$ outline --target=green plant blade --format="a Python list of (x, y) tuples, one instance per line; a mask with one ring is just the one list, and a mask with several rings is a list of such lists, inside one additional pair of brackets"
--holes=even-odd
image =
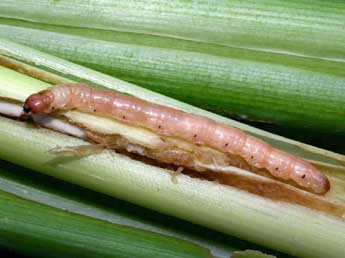
[(196, 2), (178, 0), (168, 1), (150, 1), (146, 0), (136, 1), (132, 0), (120, 1), (105, 0), (101, 1), (94, 0), (86, 2), (81, 0), (42, 1), (38, 4), (33, 0), (2, 0), (0, 6), (0, 16), (38, 22), (65, 25), (152, 34), (234, 46), (259, 49), (267, 51), (287, 51), (329, 58), (345, 59), (345, 51), (343, 47), (345, 42), (345, 5), (343, 1), (335, 0), (325, 2), (321, 0), (314, 0), (286, 1), (282, 0), (246, 1), (235, 0), (231, 1), (224, 0), (216, 1), (200, 0)]
[[(33, 128), (23, 123), (0, 118), (0, 139), (3, 145), (0, 149), (0, 157), (4, 159), (58, 178), (113, 196), (168, 214), (261, 244), (285, 252), (303, 257), (337, 257), (339, 252), (344, 252), (342, 243), (345, 241), (343, 233), (345, 226), (343, 219), (330, 216), (305, 208), (296, 205), (268, 200), (234, 188), (203, 180), (194, 179), (184, 175), (177, 176), (178, 183), (174, 184), (171, 179), (171, 173), (167, 170), (151, 166), (116, 153), (108, 152), (80, 159), (51, 156), (47, 151), (55, 146), (74, 145), (81, 145), (82, 141), (44, 129)], [(87, 79), (92, 79), (106, 86), (106, 77), (66, 62), (61, 66), (62, 60), (54, 60), (59, 62), (55, 62), (46, 54), (44, 62), (62, 70), (66, 69), (75, 77), (84, 73)], [(16, 76), (11, 76), (12, 83), (7, 85), (7, 75), (1, 80), (6, 82), (0, 86), (6, 89), (10, 85), (13, 95), (19, 94), (23, 91), (27, 92), (41, 86), (32, 84), (20, 84), (22, 75)], [(35, 51), (19, 51), (19, 46), (9, 43), (4, 50), (16, 46), (16, 58), (23, 55), (38, 53), (34, 57), (35, 63), (42, 65), (39, 52)], [(139, 95), (139, 88), (130, 89), (126, 83), (113, 79), (111, 86), (122, 87), (122, 91), (133, 90)], [(140, 90), (141, 96), (145, 98), (145, 90)], [(158, 101), (170, 100), (162, 98)], [(16, 73), (7, 69), (9, 73)], [(73, 73), (70, 69), (76, 69)], [(154, 94), (146, 96), (154, 97)]]
[(249, 250), (245, 250), (247, 251), (243, 251), (235, 252), (232, 256), (232, 258), (276, 258), (273, 256), (264, 254), (260, 252)]
[[(158, 42), (153, 39), (143, 35), (117, 33), (106, 31), (90, 31), (82, 29), (30, 24), (17, 21), (2, 20), (0, 27), (0, 36), (44, 51), (140, 85), (189, 103), (223, 114), (231, 115), (240, 118), (299, 128), (320, 133), (338, 134), (345, 131), (345, 123), (343, 119), (345, 112), (345, 75), (343, 63), (283, 55), (236, 49), (185, 41), (158, 38)], [(36, 29), (17, 27), (24, 26), (36, 27)], [(108, 40), (102, 40), (106, 33)], [(114, 39), (109, 39), (110, 35), (114, 35)], [(98, 36), (102, 39), (93, 39)]]
[(14, 249), (21, 253), (33, 255), (41, 257), (108, 257), (125, 258), (136, 257), (140, 258), (153, 257), (188, 257), (192, 258), (211, 257), (207, 250), (185, 241), (172, 238), (140, 230), (101, 221), (74, 214), (18, 198), (13, 195), (0, 191), (0, 245)]

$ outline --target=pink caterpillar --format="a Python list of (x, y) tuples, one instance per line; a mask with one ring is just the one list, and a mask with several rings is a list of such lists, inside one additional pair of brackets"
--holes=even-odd
[(286, 180), (292, 180), (299, 185), (315, 193), (322, 194), (326, 193), (330, 187), (327, 177), (310, 164), (299, 158), (290, 154), (274, 148), (267, 143), (244, 132), (236, 128), (219, 123), (207, 118), (187, 113), (168, 107), (151, 103), (135, 97), (109, 91), (97, 89), (81, 84), (60, 84), (49, 89), (32, 95), (26, 100), (23, 108), (26, 113), (50, 113), (57, 110), (66, 110), (75, 109), (114, 118), (132, 125), (141, 126), (150, 129), (155, 132), (162, 135), (181, 138), (197, 145), (202, 145), (214, 148), (222, 152), (241, 156), (247, 162), (254, 167), (267, 169), (273, 176)]

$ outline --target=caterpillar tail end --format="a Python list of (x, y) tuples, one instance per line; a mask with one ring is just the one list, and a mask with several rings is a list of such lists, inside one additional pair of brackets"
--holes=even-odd
[(324, 177), (324, 179), (320, 188), (318, 189), (314, 189), (317, 191), (314, 191), (318, 194), (323, 195), (327, 193), (330, 189), (330, 183), (327, 177)]

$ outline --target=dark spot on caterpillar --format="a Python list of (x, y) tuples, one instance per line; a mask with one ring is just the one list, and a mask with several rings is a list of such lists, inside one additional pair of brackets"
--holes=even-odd
[(55, 107), (53, 105), (52, 110), (55, 110)]
[(122, 116), (123, 119), (126, 119), (126, 116)]
[(253, 159), (255, 157), (252, 156), (249, 158)]
[(228, 145), (228, 143), (227, 143), (223, 146), (227, 147)]
[(304, 174), (300, 177), (303, 179), (307, 176)]
[(192, 137), (196, 138), (197, 136), (197, 134), (193, 134), (195, 135)]
[(161, 129), (161, 125), (159, 125), (158, 128)]
[(277, 167), (275, 169), (277, 172), (279, 168)]

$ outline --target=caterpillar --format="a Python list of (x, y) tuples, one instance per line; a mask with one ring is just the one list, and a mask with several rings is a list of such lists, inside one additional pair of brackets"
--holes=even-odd
[(46, 90), (33, 94), (26, 99), (23, 108), (23, 112), (32, 114), (43, 113), (49, 113), (60, 110), (69, 110), (74, 109), (112, 118), (131, 125), (147, 128), (160, 135), (179, 138), (199, 146), (205, 146), (210, 147), (229, 155), (238, 155), (253, 167), (266, 169), (272, 176), (285, 180), (292, 180), (301, 187), (318, 194), (324, 194), (331, 188), (327, 177), (310, 164), (302, 159), (293, 155), (273, 147), (267, 143), (236, 128), (220, 123), (208, 118), (188, 113), (169, 107), (153, 103), (131, 96), (111, 91), (96, 89), (84, 84), (58, 84)]

